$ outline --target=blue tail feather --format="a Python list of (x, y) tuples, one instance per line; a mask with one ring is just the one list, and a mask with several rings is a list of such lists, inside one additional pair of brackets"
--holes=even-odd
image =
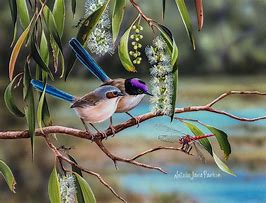
[(84, 64), (87, 69), (98, 78), (103, 82), (110, 80), (110, 79), (103, 70), (92, 57), (88, 52), (87, 50), (83, 48), (83, 47), (77, 39), (73, 38), (72, 38), (69, 43), (71, 47), (75, 53), (77, 58), (79, 59), (82, 64)]
[[(73, 102), (75, 98), (75, 97), (54, 87), (50, 85), (47, 84), (46, 86), (46, 90), (45, 92), (55, 97), (66, 101)], [(43, 82), (37, 80), (33, 80), (32, 78), (31, 82), (32, 86), (36, 89), (40, 91), (43, 91), (45, 86)]]

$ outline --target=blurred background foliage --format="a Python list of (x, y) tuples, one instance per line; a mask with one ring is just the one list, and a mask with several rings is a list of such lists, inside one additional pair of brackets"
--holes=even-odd
[[(193, 51), (174, 1), (167, 0), (165, 21), (163, 23), (170, 28), (174, 35), (179, 49), (179, 70), (180, 74), (178, 106), (196, 105), (206, 103), (219, 94), (232, 89), (245, 90), (249, 89), (262, 91), (266, 89), (265, 79), (266, 53), (266, 27), (264, 22), (266, 17), (266, 2), (262, 0), (220, 0), (204, 1), (204, 26), (202, 32), (196, 32), (197, 25), (194, 5), (194, 1), (187, 1), (195, 29), (196, 43), (196, 50)], [(228, 164), (238, 175), (237, 179), (225, 176), (218, 180), (202, 180), (196, 181), (182, 180), (176, 181), (173, 177), (177, 169), (187, 171), (206, 169), (220, 173), (216, 168), (214, 163), (209, 160), (204, 167), (195, 157), (189, 158), (180, 153), (168, 152), (158, 153), (145, 158), (144, 161), (162, 165), (169, 168), (170, 174), (166, 176), (122, 164), (117, 172), (110, 160), (103, 155), (96, 147), (89, 142), (60, 136), (57, 145), (65, 144), (74, 148), (71, 152), (82, 165), (100, 173), (113, 185), (116, 190), (131, 202), (241, 202), (245, 201), (256, 202), (266, 201), (265, 192), (266, 188), (265, 159), (266, 146), (265, 131), (266, 125), (262, 122), (253, 125), (236, 122), (226, 118), (218, 117), (213, 117), (209, 114), (199, 113), (194, 117), (218, 127), (228, 133), (233, 152)], [(0, 202), (48, 202), (47, 188), (48, 178), (53, 167), (54, 159), (42, 139), (37, 138), (36, 145), (35, 162), (31, 162), (30, 140), (0, 141), (0, 158), (6, 161), (13, 171), (17, 180), (17, 195), (11, 194), (2, 179), (0, 179)], [(0, 1), (0, 130), (26, 129), (26, 125), (24, 120), (16, 118), (7, 111), (3, 98), (4, 90), (8, 83), (8, 66), (11, 50), (10, 46), (13, 35), (11, 15), (9, 10), (8, 1)], [(138, 128), (131, 128), (107, 141), (108, 146), (113, 152), (129, 156), (133, 155), (137, 152), (158, 145), (157, 137), (159, 132), (153, 129), (154, 122), (170, 122), (166, 119), (144, 123)], [(81, 95), (90, 89), (96, 88), (99, 84), (87, 70), (77, 63), (66, 84), (63, 80), (57, 82), (56, 86), (77, 95)], [(265, 100), (257, 97), (228, 99), (219, 107), (248, 117), (266, 115), (265, 106)], [(111, 77), (124, 76), (145, 78), (148, 82), (149, 66), (147, 62), (138, 67), (138, 73), (129, 73), (125, 71), (116, 53), (112, 55), (107, 55), (96, 59)], [(52, 117), (55, 124), (78, 128), (83, 128), (73, 112), (68, 110), (68, 104), (56, 100), (49, 97)], [(64, 52), (68, 52), (68, 42), (70, 38), (76, 35), (77, 30), (75, 26), (84, 13), (84, 1), (77, 1), (77, 13), (73, 21), (69, 0), (67, 2), (66, 28), (63, 37)], [(92, 177), (86, 176), (99, 202), (117, 202), (113, 195)], [(161, 0), (143, 1), (139, 2), (146, 14), (161, 22)], [(135, 10), (128, 6), (122, 28), (124, 32), (136, 14)], [(143, 45), (151, 43), (153, 34), (143, 21), (144, 33)], [(135, 115), (149, 111), (148, 100), (132, 113)], [(18, 60), (16, 71), (20, 73), (23, 69), (25, 55), (21, 54)], [(125, 115), (115, 115), (115, 122), (120, 122), (129, 118)]]

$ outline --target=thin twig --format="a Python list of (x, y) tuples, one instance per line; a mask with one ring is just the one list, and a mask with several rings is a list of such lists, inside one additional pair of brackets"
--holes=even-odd
[(180, 148), (174, 147), (167, 147), (163, 146), (159, 146), (154, 148), (153, 148), (140, 153), (137, 155), (131, 158), (130, 160), (135, 160), (145, 155), (156, 151), (163, 150), (172, 150), (186, 152)]
[(153, 27), (153, 23), (154, 21), (150, 18), (146, 16), (140, 7), (136, 2), (135, 0), (130, 0), (131, 3), (136, 9), (143, 19), (148, 23), (150, 27)]
[(230, 91), (222, 94), (218, 97), (208, 104), (206, 106), (212, 107), (215, 104), (226, 97), (230, 95), (254, 95), (265, 96), (266, 94), (265, 92), (253, 91)]
[(133, 159), (128, 159), (119, 157), (114, 155), (103, 145), (102, 141), (98, 140), (99, 141), (95, 141), (96, 143), (99, 147), (109, 158), (113, 160), (114, 163), (116, 168), (117, 168), (117, 162), (123, 162), (135, 165), (140, 167), (156, 170), (161, 172), (165, 174), (167, 174), (167, 172), (161, 168), (138, 162)]

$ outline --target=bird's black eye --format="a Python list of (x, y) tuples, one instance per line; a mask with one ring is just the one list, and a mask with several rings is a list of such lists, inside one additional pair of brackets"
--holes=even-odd
[(139, 89), (137, 89), (137, 92), (140, 94), (144, 93), (143, 92), (143, 90)]
[(119, 94), (117, 93), (119, 92), (115, 91), (113, 92), (114, 96), (117, 96)]

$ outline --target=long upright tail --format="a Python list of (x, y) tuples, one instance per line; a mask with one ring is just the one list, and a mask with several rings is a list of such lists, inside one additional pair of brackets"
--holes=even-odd
[(71, 48), (72, 48), (75, 53), (77, 58), (79, 59), (82, 64), (84, 64), (87, 69), (98, 78), (103, 82), (105, 82), (109, 80), (111, 80), (106, 74), (103, 70), (92, 57), (88, 52), (87, 50), (83, 48), (83, 47), (77, 39), (73, 38), (72, 38), (69, 43)]
[[(73, 102), (75, 98), (75, 97), (54, 87), (47, 84), (46, 87), (46, 88), (45, 92), (55, 97), (66, 101)], [(34, 81), (32, 78), (31, 83), (35, 89), (40, 90), (38, 91), (43, 91), (45, 86), (41, 81), (35, 80)]]

